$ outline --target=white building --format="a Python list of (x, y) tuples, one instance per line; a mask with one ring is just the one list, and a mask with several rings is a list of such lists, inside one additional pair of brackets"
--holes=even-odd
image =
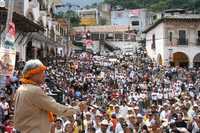
[(188, 14), (175, 14), (177, 15), (172, 15), (166, 16), (158, 20), (151, 26), (144, 31), (145, 34), (146, 32), (146, 47), (148, 55), (158, 63), (160, 64), (167, 65), (169, 64), (177, 66), (177, 65), (182, 66), (200, 66), (200, 15)]
[(155, 15), (154, 13), (149, 11), (146, 9), (131, 9), (127, 10), (113, 11), (111, 13), (111, 24), (114, 25), (131, 25), (135, 31), (140, 32), (144, 31), (146, 27), (153, 23), (153, 16)]
[[(106, 52), (108, 51), (104, 51), (105, 49), (101, 47), (103, 46), (108, 47), (108, 49), (110, 49), (110, 51), (116, 51), (118, 50), (123, 53), (131, 52), (131, 53), (135, 52), (136, 48), (139, 47), (139, 43), (137, 42), (135, 33), (131, 30), (133, 28), (127, 25), (106, 25), (104, 26), (99, 26), (75, 27), (73, 29), (75, 33), (74, 40), (77, 40), (81, 38), (88, 32), (91, 34), (90, 38), (93, 42), (93, 51), (99, 52), (101, 53)], [(105, 45), (102, 45), (103, 44)]]
[[(48, 0), (15, 0), (15, 5), (14, 9), (13, 22), (15, 23), (16, 27), (16, 38), (15, 42), (17, 53), (17, 60), (20, 59), (25, 61), (29, 59), (36, 58), (42, 58), (51, 55), (55, 55), (58, 53), (57, 49), (59, 48), (59, 52), (61, 48), (62, 48), (62, 55), (66, 46), (66, 40), (64, 43), (64, 37), (66, 32), (62, 30), (57, 31), (56, 28), (57, 23), (53, 17), (53, 12), (52, 12), (55, 2), (59, 2), (59, 0), (52, 2)], [(1, 8), (0, 12), (1, 16), (1, 20), (6, 20), (6, 18), (4, 17), (7, 13), (7, 8)], [(5, 27), (5, 23), (1, 23), (1, 27)], [(59, 32), (63, 32), (61, 34), (57, 33)], [(8, 5), (8, 1), (6, 1), (7, 3)]]

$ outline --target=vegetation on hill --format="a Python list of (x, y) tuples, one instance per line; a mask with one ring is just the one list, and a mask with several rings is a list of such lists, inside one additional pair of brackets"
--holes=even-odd
[(109, 3), (111, 4), (113, 8), (119, 7), (123, 9), (127, 9), (142, 8), (146, 8), (156, 12), (159, 12), (168, 9), (180, 8), (193, 11), (196, 13), (200, 13), (200, 0), (104, 0), (105, 3)]
[(57, 18), (64, 18), (69, 21), (70, 21), (72, 27), (73, 26), (79, 26), (80, 22), (80, 19), (78, 15), (75, 11), (70, 10), (65, 12), (61, 11), (59, 12), (54, 16)]

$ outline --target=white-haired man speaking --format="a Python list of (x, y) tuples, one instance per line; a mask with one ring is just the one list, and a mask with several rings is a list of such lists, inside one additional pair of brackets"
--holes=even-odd
[(71, 116), (76, 113), (80, 110), (84, 110), (86, 106), (84, 105), (86, 104), (79, 104), (80, 109), (77, 107), (65, 106), (58, 103), (52, 98), (46, 95), (41, 88), (40, 85), (44, 82), (46, 66), (43, 65), (41, 61), (37, 60), (31, 60), (27, 62), (26, 62), (25, 66), (22, 72), (22, 76), (21, 80), (20, 80), (22, 84), (18, 89), (16, 93), (15, 100), (15, 105), (14, 120), (15, 128), (19, 130), (22, 133), (49, 133), (50, 131), (50, 122), (52, 122), (53, 118), (52, 112), (53, 113), (60, 116), (67, 116), (65, 117)]

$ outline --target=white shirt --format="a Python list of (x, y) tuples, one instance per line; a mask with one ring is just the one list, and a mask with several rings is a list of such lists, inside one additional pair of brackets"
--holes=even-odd
[(2, 107), (4, 111), (4, 115), (8, 115), (9, 104), (6, 102), (5, 103), (1, 102), (0, 105)]
[(120, 113), (123, 117), (127, 117), (126, 116), (128, 113), (128, 106), (122, 106), (124, 105), (120, 106)]
[(116, 124), (115, 133), (124, 133), (123, 129), (120, 123), (119, 122)]
[(192, 125), (192, 133), (196, 133), (199, 132), (200, 129), (199, 128), (196, 122), (193, 122)]
[(160, 91), (160, 93), (158, 93), (157, 97), (158, 95), (158, 99), (163, 99), (163, 95)]
[(160, 118), (161, 120), (166, 119), (167, 119), (168, 113), (168, 111), (167, 113), (164, 109), (160, 114)]
[(152, 100), (157, 100), (157, 93), (156, 92), (152, 92)]

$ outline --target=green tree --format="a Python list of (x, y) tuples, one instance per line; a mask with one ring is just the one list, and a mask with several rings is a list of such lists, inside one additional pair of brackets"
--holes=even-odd
[(143, 8), (151, 9), (150, 10), (158, 12), (168, 9), (180, 8), (194, 11), (196, 13), (200, 13), (200, 0), (104, 0), (105, 3), (107, 3), (111, 4), (113, 8), (117, 7), (118, 6), (122, 6), (124, 10), (125, 9)]
[(56, 14), (56, 18), (64, 18), (68, 20), (70, 20), (71, 25), (74, 26), (79, 26), (80, 22), (80, 18), (76, 12), (71, 10), (64, 12), (59, 12)]

